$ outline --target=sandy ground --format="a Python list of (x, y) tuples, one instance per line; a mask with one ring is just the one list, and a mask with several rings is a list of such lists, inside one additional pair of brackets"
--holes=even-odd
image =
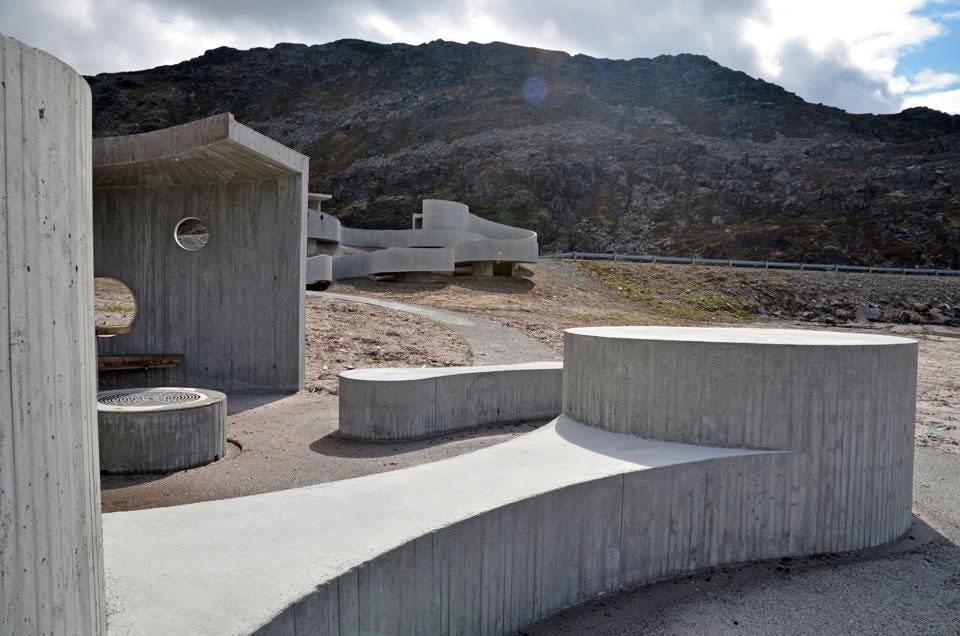
[(308, 293), (306, 300), (305, 375), (305, 388), (309, 391), (335, 394), (337, 390), (337, 378), (340, 372), (356, 368), (379, 367), (433, 367), (467, 365), (472, 363), (472, 352), (464, 339), (453, 331), (431, 320), (401, 312), (390, 311), (356, 303), (331, 301)]
[(166, 475), (102, 476), (102, 510), (106, 512), (158, 507), (275, 491), (393, 470), (450, 457), (504, 441), (531, 430), (545, 422), (534, 422), (462, 432), (420, 441), (396, 443), (365, 443), (337, 438), (337, 399), (334, 395), (301, 391), (293, 396), (229, 396), (228, 436), (234, 449), (226, 458), (205, 466)]

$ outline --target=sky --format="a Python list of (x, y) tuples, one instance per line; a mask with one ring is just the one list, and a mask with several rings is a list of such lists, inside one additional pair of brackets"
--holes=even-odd
[(222, 45), (243, 49), (285, 42), (315, 44), (346, 38), (417, 44), (438, 39), (460, 42), (503, 42), (620, 59), (682, 53), (704, 54), (724, 65), (780, 85), (807, 100), (843, 108), (851, 112), (890, 113), (921, 105), (960, 115), (960, 0), (346, 0), (0, 0), (0, 31), (52, 53), (85, 74), (143, 69), (183, 61)]

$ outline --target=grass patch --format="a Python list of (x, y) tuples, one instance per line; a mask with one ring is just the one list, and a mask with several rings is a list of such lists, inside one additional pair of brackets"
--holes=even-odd
[(618, 293), (621, 297), (637, 303), (642, 309), (657, 315), (669, 322), (687, 320), (733, 322), (749, 320), (756, 317), (750, 306), (727, 288), (728, 277), (725, 273), (705, 268), (693, 267), (668, 268), (663, 266), (614, 263), (578, 262), (578, 266), (585, 273)]
[(117, 303), (107, 303), (103, 304), (98, 304), (95, 309), (97, 312), (106, 313), (131, 314), (135, 311), (134, 307), (129, 305)]

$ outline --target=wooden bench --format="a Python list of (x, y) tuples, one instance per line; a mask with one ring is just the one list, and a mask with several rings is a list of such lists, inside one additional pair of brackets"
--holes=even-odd
[(136, 355), (106, 355), (98, 356), (98, 371), (107, 372), (113, 371), (146, 370), (157, 368), (164, 368), (177, 366), (183, 363), (184, 358), (183, 354), (160, 354), (156, 355), (146, 354)]

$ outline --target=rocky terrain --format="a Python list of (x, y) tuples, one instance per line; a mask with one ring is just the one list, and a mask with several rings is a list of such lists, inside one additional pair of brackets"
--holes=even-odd
[(801, 271), (786, 271), (716, 267), (649, 265), (622, 263), (577, 262), (577, 266), (584, 272), (614, 289), (621, 295), (641, 302), (664, 313), (703, 319), (719, 316), (728, 319), (747, 319), (761, 317), (832, 324), (877, 323), (960, 326), (960, 278)]
[(586, 250), (960, 269), (960, 117), (920, 108), (886, 116), (857, 115), (805, 101), (779, 87), (724, 67), (702, 56), (683, 55), (621, 61), (499, 44), (460, 44), (438, 41), (416, 47), (345, 40), (317, 46), (286, 44), (243, 51), (221, 48), (176, 65), (88, 78), (93, 91), (96, 136), (149, 131), (225, 111), (258, 130), (311, 156), (311, 189), (333, 193), (331, 212), (359, 227), (404, 227), (425, 196), (462, 200), (482, 216), (538, 230), (543, 250)]

